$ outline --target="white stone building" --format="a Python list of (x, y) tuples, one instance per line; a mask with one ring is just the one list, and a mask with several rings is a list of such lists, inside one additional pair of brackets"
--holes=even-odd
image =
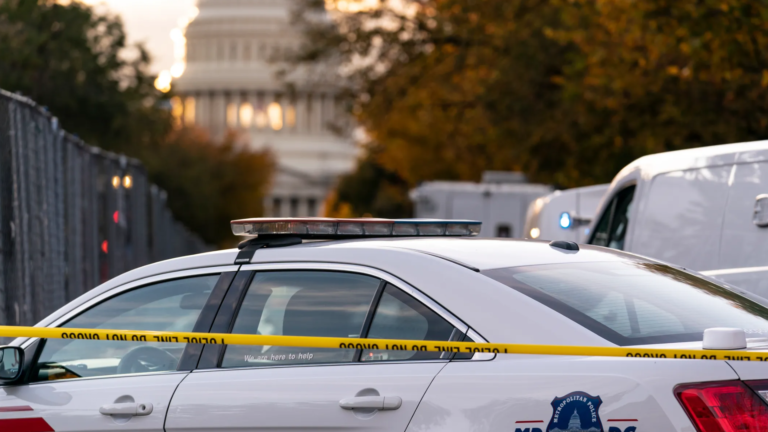
[(174, 81), (174, 88), (182, 97), (176, 109), (185, 124), (195, 124), (208, 130), (214, 138), (221, 138), (229, 130), (236, 130), (244, 142), (256, 149), (270, 148), (278, 164), (270, 195), (265, 202), (265, 216), (314, 216), (322, 213), (322, 204), (337, 178), (354, 167), (357, 151), (350, 134), (352, 125), (341, 104), (333, 76), (320, 68), (295, 70), (280, 80), (275, 73), (283, 67), (277, 60), (302, 44), (301, 32), (290, 24), (291, 0), (198, 0), (199, 15), (186, 28), (186, 69), (181, 77)]

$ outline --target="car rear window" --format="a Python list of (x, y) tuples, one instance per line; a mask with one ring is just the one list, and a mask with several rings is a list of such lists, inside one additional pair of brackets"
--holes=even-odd
[(544, 265), (487, 270), (483, 274), (508, 286), (556, 311), (611, 342), (621, 346), (679, 342), (702, 341), (704, 329), (716, 327), (743, 328), (749, 337), (768, 337), (768, 312), (767, 308), (724, 287), (686, 272), (662, 264), (637, 262), (595, 262), (590, 263)]

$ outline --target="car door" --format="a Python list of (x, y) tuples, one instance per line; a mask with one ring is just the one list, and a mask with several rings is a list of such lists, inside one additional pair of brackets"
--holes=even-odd
[[(30, 360), (25, 367), (26, 378), (21, 385), (0, 387), (0, 431), (38, 432), (55, 431), (162, 431), (168, 405), (175, 389), (189, 372), (182, 370), (185, 356), (195, 356), (194, 346), (175, 343), (149, 344), (145, 342), (68, 339), (33, 340), (25, 349)], [(109, 292), (64, 316), (53, 327), (181, 331), (207, 331), (220, 301), (235, 274), (199, 270), (190, 272), (182, 272), (136, 282)]]
[[(404, 431), (432, 380), (450, 359), (451, 354), (403, 351), (371, 351), (258, 346), (208, 346), (203, 351), (200, 367), (184, 380), (174, 395), (166, 424), (166, 432), (241, 431), (309, 431), (326, 430), (367, 431)], [(328, 337), (367, 337), (421, 340), (459, 340), (467, 330), (466, 326), (414, 289), (382, 272), (354, 266), (332, 265), (285, 264), (281, 266), (249, 265), (236, 277), (243, 283), (233, 283), (211, 331), (231, 329), (232, 333)], [(237, 299), (239, 307), (230, 306)]]

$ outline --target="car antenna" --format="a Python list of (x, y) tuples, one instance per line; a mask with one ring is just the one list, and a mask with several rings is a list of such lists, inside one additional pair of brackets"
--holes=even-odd
[(568, 251), (573, 251), (578, 252), (580, 249), (577, 243), (570, 241), (556, 240), (558, 241), (553, 241), (549, 243), (550, 247), (561, 249)]

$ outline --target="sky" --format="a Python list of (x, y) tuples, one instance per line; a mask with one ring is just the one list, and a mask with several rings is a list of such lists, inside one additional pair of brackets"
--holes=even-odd
[[(96, 6), (99, 11), (106, 10), (122, 17), (128, 38), (129, 44), (136, 42), (143, 42), (148, 49), (153, 59), (150, 69), (152, 73), (164, 75), (165, 80), (170, 83), (171, 76), (178, 77), (184, 70), (183, 62), (184, 44), (183, 33), (176, 32), (177, 43), (181, 39), (181, 43), (174, 44), (170, 33), (175, 29), (181, 29), (185, 28), (190, 19), (196, 15), (196, 7), (197, 0), (76, 0), (87, 4)], [(356, 11), (374, 7), (381, 0), (326, 0), (327, 5), (336, 9), (344, 11)], [(387, 0), (391, 3), (400, 4), (403, 0)], [(175, 63), (179, 69), (173, 69)], [(72, 0), (57, 0), (64, 2)]]
[(192, 15), (197, 0), (81, 0), (85, 3), (104, 8), (122, 17), (129, 43), (138, 42), (143, 42), (151, 54), (153, 59), (150, 70), (154, 73), (158, 73), (164, 70), (170, 70), (174, 62), (174, 44), (170, 35), (174, 29), (181, 26), (179, 20)]

